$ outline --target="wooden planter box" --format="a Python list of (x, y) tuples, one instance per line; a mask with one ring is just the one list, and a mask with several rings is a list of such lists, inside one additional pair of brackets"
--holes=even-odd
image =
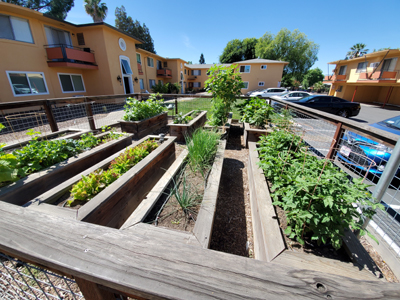
[(168, 121), (168, 112), (163, 113), (144, 120), (138, 121), (119, 121), (121, 126), (121, 130), (124, 132), (133, 133), (133, 139), (139, 139), (148, 135), (160, 128), (167, 125)]
[[(184, 142), (185, 140), (185, 136), (191, 136), (191, 135), (197, 128), (202, 127), (205, 123), (207, 119), (207, 111), (202, 111), (201, 113), (187, 124), (174, 124), (172, 123), (168, 124), (169, 130), (171, 136), (176, 136), (177, 138), (177, 142)], [(188, 113), (183, 116), (188, 116), (192, 114), (194, 111), (192, 111)]]
[[(0, 200), (18, 205), (22, 205), (65, 181), (93, 165), (103, 160), (109, 156), (126, 147), (132, 143), (132, 135), (129, 134), (117, 140), (113, 140), (77, 155), (43, 170), (29, 175), (9, 185), (0, 188)], [(103, 133), (96, 136), (100, 137), (109, 134), (107, 133)]]
[(220, 131), (223, 136), (226, 136), (227, 141), (229, 137), (229, 133), (232, 122), (232, 114), (234, 113), (230, 112), (228, 118), (227, 123), (223, 126), (214, 127), (209, 125), (205, 125), (204, 128), (209, 130), (214, 129), (218, 129), (218, 131)]
[(260, 136), (262, 135), (266, 135), (271, 132), (272, 132), (272, 129), (253, 129), (251, 128), (249, 123), (244, 123), (244, 138), (245, 148), (248, 148), (248, 143), (251, 142), (256, 142), (258, 141)]
[[(187, 233), (188, 243), (203, 247), (204, 248), (208, 248), (210, 243), (218, 195), (219, 188), (223, 165), (225, 146), (226, 148), (226, 140), (221, 140), (219, 143), (215, 159), (204, 192), (203, 198), (193, 231), (193, 234)], [(164, 175), (157, 184), (150, 192), (145, 200), (143, 200), (139, 206), (120, 228), (121, 230), (129, 228), (136, 225), (143, 226), (139, 224), (144, 221), (147, 216), (158, 201), (165, 193), (172, 180), (183, 167), (188, 152), (185, 150)], [(174, 230), (170, 230), (171, 234), (173, 234)]]
[[(88, 130), (70, 129), (68, 129), (59, 131), (55, 132), (42, 136), (38, 136), (38, 140), (48, 139), (52, 139), (56, 140), (61, 139), (78, 139), (81, 135), (92, 131)], [(24, 146), (28, 144), (31, 141), (29, 140), (21, 142), (18, 143), (8, 144), (2, 148), (5, 151), (11, 151)]]
[(249, 151), (248, 174), (251, 208), (254, 242), (254, 255), (255, 259), (296, 267), (303, 269), (323, 272), (365, 280), (377, 280), (377, 269), (375, 264), (358, 240), (350, 230), (344, 238), (343, 237), (345, 250), (350, 254), (353, 264), (314, 255), (287, 250), (285, 246), (284, 241), (272, 201), (267, 183), (263, 172), (258, 166), (259, 159), (256, 142), (249, 142)]
[[(114, 228), (119, 228), (133, 212), (145, 196), (154, 186), (175, 159), (175, 137), (166, 137), (162, 144), (136, 165), (84, 205), (77, 209), (52, 205), (55, 202), (63, 195), (71, 190), (72, 186), (82, 179), (82, 175), (86, 176), (98, 169), (104, 169), (108, 167), (111, 161), (125, 151), (124, 149), (91, 167), (58, 186), (39, 196), (25, 205), (28, 209), (32, 209), (82, 221)], [(132, 148), (149, 139), (159, 139), (159, 136), (148, 136), (134, 143), (129, 147)]]

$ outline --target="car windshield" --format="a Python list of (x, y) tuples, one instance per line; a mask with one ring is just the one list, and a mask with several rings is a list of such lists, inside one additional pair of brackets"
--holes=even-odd
[(307, 96), (299, 100), (299, 102), (306, 102), (314, 98), (314, 96)]
[(398, 129), (400, 130), (400, 116), (393, 118), (383, 121), (382, 122), (385, 126), (393, 128)]

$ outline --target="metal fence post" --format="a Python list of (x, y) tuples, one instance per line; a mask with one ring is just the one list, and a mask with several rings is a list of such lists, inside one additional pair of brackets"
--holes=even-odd
[(176, 97), (175, 100), (175, 115), (178, 115), (178, 102)]
[(45, 111), (50, 127), (53, 133), (54, 132), (59, 131), (58, 126), (56, 120), (52, 111), (50, 102), (46, 100), (43, 106), (44, 106)]

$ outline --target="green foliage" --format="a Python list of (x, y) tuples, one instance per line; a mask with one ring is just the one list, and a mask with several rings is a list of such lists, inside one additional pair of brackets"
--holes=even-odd
[(137, 47), (148, 51), (154, 53), (156, 53), (154, 46), (154, 42), (150, 34), (149, 28), (143, 23), (143, 27), (138, 20), (133, 21), (133, 20), (129, 15), (128, 17), (124, 6), (122, 5), (120, 8), (116, 7), (115, 14), (116, 19), (115, 20), (115, 27), (120, 30), (128, 34), (138, 38), (143, 41), (143, 44), (138, 44)]
[(93, 22), (103, 22), (107, 14), (108, 10), (108, 9), (105, 3), (101, 3), (100, 4), (101, 0), (84, 0), (85, 5), (84, 6), (86, 13), (90, 15), (93, 19)]
[(303, 80), (302, 85), (303, 87), (307, 88), (314, 85), (315, 83), (320, 82), (324, 79), (323, 71), (322, 70), (318, 68), (316, 68), (308, 70)]
[[(237, 97), (241, 95), (241, 89), (243, 86), (243, 82), (239, 73), (235, 72), (237, 67), (234, 65), (225, 67), (221, 66), (213, 65), (209, 70), (209, 79), (205, 82), (205, 86), (206, 90), (212, 93), (213, 99), (211, 100), (213, 104), (212, 115), (211, 119), (219, 121), (212, 122), (217, 123), (224, 124), (226, 117), (231, 110), (232, 106), (236, 101)], [(222, 118), (222, 108), (224, 109), (224, 114)]]
[(322, 81), (320, 82), (316, 82), (313, 87), (315, 88), (313, 89), (319, 92), (322, 91), (325, 91), (326, 88), (323, 82)]
[(152, 94), (147, 101), (139, 101), (134, 98), (128, 98), (125, 107), (124, 105), (125, 110), (125, 114), (123, 117), (123, 121), (138, 121), (146, 119), (152, 117), (161, 113), (164, 111), (164, 107), (161, 104), (163, 99), (159, 100), (156, 100), (159, 94)]
[(193, 121), (193, 117), (189, 115), (184, 116), (182, 112), (180, 113), (179, 114), (175, 116), (175, 118), (173, 122), (173, 124), (188, 124), (192, 119)]
[(223, 52), (219, 58), (220, 63), (232, 63), (240, 61), (253, 59), (256, 58), (255, 49), (256, 45), (258, 41), (256, 38), (246, 38), (242, 40), (236, 39), (229, 41), (225, 48), (224, 48)]
[(317, 57), (319, 46), (307, 38), (305, 34), (296, 29), (292, 32), (285, 28), (282, 28), (276, 36), (268, 32), (263, 35), (259, 40), (256, 46), (256, 56), (262, 58), (289, 62), (289, 64), (284, 67), (284, 77), (288, 76), (293, 77), (300, 81), (313, 64), (317, 61)]
[(265, 99), (254, 97), (249, 100), (235, 106), (239, 108), (241, 115), (240, 121), (243, 122), (249, 123), (256, 126), (260, 127), (264, 127), (270, 119), (270, 117), (273, 113), (274, 109), (270, 105), (266, 103)]
[(13, 182), (19, 180), (20, 177), (24, 177), (25, 175), (22, 170), (18, 168), (18, 161), (16, 157), (12, 154), (6, 154), (2, 152), (0, 152), (0, 187), (4, 186), (5, 185), (9, 182)]
[(155, 93), (168, 94), (178, 94), (180, 90), (181, 87), (179, 83), (168, 83), (164, 84), (161, 82), (159, 82), (152, 87), (152, 91)]
[(82, 149), (90, 149), (96, 146), (100, 143), (100, 140), (96, 137), (91, 132), (86, 134), (81, 135), (81, 136), (78, 142), (79, 144), (79, 148)]
[(102, 132), (106, 132), (109, 131), (108, 134), (104, 137), (103, 138), (103, 142), (107, 142), (106, 141), (119, 139), (121, 137), (125, 135), (122, 133), (117, 133), (113, 127), (107, 126), (102, 126), (101, 128)]
[(2, 2), (10, 3), (22, 6), (37, 11), (41, 12), (49, 16), (63, 20), (66, 18), (67, 14), (71, 9), (74, 5), (74, 0), (36, 0), (32, 1), (30, 0), (2, 0)]
[(222, 99), (217, 98), (215, 99), (216, 98), (212, 99), (212, 104), (211, 111), (210, 109), (211, 114), (208, 121), (208, 124), (212, 126), (222, 126), (226, 124), (229, 111), (230, 110), (227, 110), (225, 105)]
[(205, 64), (205, 59), (203, 53), (201, 53), (199, 61), (199, 64)]
[(320, 159), (313, 155), (298, 150), (305, 146), (297, 136), (281, 130), (262, 137), (259, 142), (260, 166), (263, 170), (265, 175), (272, 183), (274, 205), (280, 205), (285, 211), (288, 222), (288, 226), (285, 232), (290, 238), (295, 238), (303, 245), (305, 236), (310, 236), (312, 240), (325, 244), (329, 242), (337, 249), (341, 247), (344, 230), (348, 228), (355, 230), (360, 230), (361, 235), (366, 234), (362, 228), (363, 220), (353, 203), (356, 203), (364, 216), (370, 218), (374, 215), (376, 208), (382, 208), (382, 205), (370, 201), (371, 195), (367, 190), (367, 185), (362, 183), (362, 179), (354, 179), (350, 182), (346, 173), (338, 169), (328, 160)]
[(204, 130), (200, 128), (193, 133), (192, 137), (185, 137), (185, 138), (189, 153), (188, 155), (189, 165), (193, 172), (199, 171), (205, 178), (205, 174), (212, 165), (217, 150), (217, 146), (219, 142), (220, 136), (218, 133), (211, 131)]
[(182, 178), (176, 184), (174, 180), (174, 186), (170, 193), (170, 197), (174, 196), (177, 201), (186, 215), (187, 214), (189, 213), (191, 208), (196, 206), (198, 203), (197, 198), (198, 200), (198, 196), (191, 185), (191, 184), (187, 183), (186, 177), (186, 173), (184, 171), (183, 173), (180, 177)]
[(365, 49), (366, 45), (367, 44), (362, 43), (358, 43), (354, 45), (353, 45), (347, 53), (345, 59), (351, 59), (364, 56), (364, 55), (368, 53), (369, 49)]
[(82, 176), (82, 179), (73, 186), (71, 190), (71, 196), (73, 199), (67, 201), (67, 206), (73, 206), (83, 201), (88, 201), (99, 193), (134, 166), (158, 147), (158, 143), (152, 140), (148, 140), (133, 148), (128, 148), (111, 162), (107, 170), (100, 169), (86, 176)]

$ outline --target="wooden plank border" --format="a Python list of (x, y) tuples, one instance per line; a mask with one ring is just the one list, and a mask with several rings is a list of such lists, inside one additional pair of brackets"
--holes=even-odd
[(244, 122), (244, 138), (245, 148), (248, 148), (248, 143), (251, 142), (258, 142), (260, 136), (263, 135), (267, 135), (267, 134), (272, 132), (272, 129), (255, 129), (251, 128), (249, 123)]
[[(103, 160), (107, 157), (128, 146), (132, 143), (132, 134), (127, 134), (126, 136), (117, 140), (113, 140), (87, 151), (81, 153), (64, 161), (54, 165), (39, 172), (31, 174), (24, 178), (0, 189), (0, 200), (18, 205), (23, 205), (29, 201), (51, 189), (62, 183), (93, 165)], [(108, 133), (101, 133), (102, 137)]]
[(256, 259), (263, 260), (270, 262), (283, 251), (286, 249), (283, 239), (278, 221), (266, 181), (262, 170), (258, 168), (257, 164), (259, 161), (257, 148), (255, 142), (248, 142), (249, 148), (248, 173), (250, 198), (252, 219), (254, 240), (254, 255)]
[(143, 137), (168, 124), (168, 115), (167, 111), (162, 113), (144, 120), (136, 121), (119, 121), (121, 128), (122, 132), (134, 133), (133, 139), (139, 139)]
[[(207, 119), (207, 111), (202, 111), (197, 117), (192, 120), (187, 124), (175, 124), (171, 123), (167, 125), (169, 127), (169, 131), (171, 136), (176, 136), (177, 138), (177, 142), (183, 142), (185, 141), (185, 137), (186, 135), (191, 136), (195, 129), (202, 127), (205, 123)], [(193, 110), (184, 115), (185, 116), (192, 114), (195, 111)]]

